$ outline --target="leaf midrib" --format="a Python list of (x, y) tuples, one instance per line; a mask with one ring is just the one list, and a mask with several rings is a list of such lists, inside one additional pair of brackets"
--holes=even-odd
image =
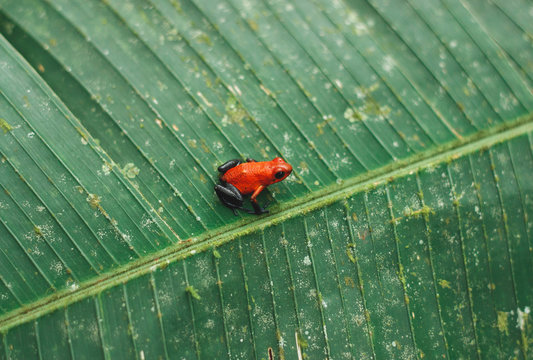
[(241, 220), (214, 230), (208, 231), (197, 237), (187, 239), (176, 244), (83, 283), (75, 290), (64, 290), (41, 299), (0, 317), (0, 332), (4, 332), (11, 328), (42, 316), (57, 309), (91, 296), (117, 285), (150, 272), (159, 267), (166, 267), (169, 263), (188, 257), (206, 249), (218, 246), (234, 239), (284, 221), (295, 216), (314, 210), (391, 180), (430, 166), (456, 158), (533, 131), (533, 112), (511, 122), (489, 129), (411, 157), (346, 180), (340, 185), (334, 184), (313, 193), (281, 205), (276, 212), (266, 217), (247, 217)]

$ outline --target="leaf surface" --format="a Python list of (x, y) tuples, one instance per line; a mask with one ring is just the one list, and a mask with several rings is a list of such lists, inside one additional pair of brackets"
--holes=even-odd
[[(0, 358), (54, 358), (66, 356), (96, 358), (314, 358), (530, 357), (532, 249), (532, 61), (530, 7), (525, 1), (480, 3), (472, 0), (338, 1), (154, 1), (0, 0), (0, 110), (0, 241)], [(271, 216), (235, 216), (216, 199), (217, 166), (232, 158), (270, 159), (280, 155), (295, 167), (294, 175), (262, 193), (260, 203), (272, 202)]]

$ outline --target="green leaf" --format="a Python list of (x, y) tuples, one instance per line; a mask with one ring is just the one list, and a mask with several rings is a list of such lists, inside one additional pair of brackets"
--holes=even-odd
[[(530, 358), (533, 296), (533, 182), (533, 56), (530, 5), (524, 0), (481, 2), (470, 0), (335, 1), (317, 0), (281, 1), (65, 0), (0, 0), (0, 238), (0, 359), (65, 358), (281, 358)], [(293, 165), (294, 175), (261, 193), (259, 203), (272, 203), (269, 216), (233, 215), (214, 195), (218, 165), (232, 158), (267, 160), (279, 155)]]

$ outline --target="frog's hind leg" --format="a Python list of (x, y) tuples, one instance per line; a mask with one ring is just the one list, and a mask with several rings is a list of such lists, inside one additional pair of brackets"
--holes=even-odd
[(228, 183), (223, 182), (220, 184), (215, 185), (214, 189), (217, 195), (223, 204), (228, 207), (234, 208), (238, 208), (242, 206), (243, 202), (243, 197), (239, 190), (233, 185)]
[(236, 216), (238, 215), (236, 209), (242, 210), (251, 213), (255, 213), (250, 210), (243, 207), (243, 197), (239, 190), (233, 185), (225, 182), (221, 182), (221, 184), (217, 184), (214, 188), (217, 195), (223, 204), (227, 207), (231, 209)]
[(218, 167), (218, 171), (223, 174), (229, 170), (230, 169), (240, 164), (241, 164), (241, 160), (237, 159), (233, 159), (226, 162), (220, 166)]

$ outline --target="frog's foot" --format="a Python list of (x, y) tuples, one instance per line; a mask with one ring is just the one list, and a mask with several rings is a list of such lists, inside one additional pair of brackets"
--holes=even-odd
[(218, 171), (223, 174), (229, 170), (230, 169), (240, 164), (241, 164), (241, 160), (237, 159), (233, 159), (226, 162), (220, 166), (218, 167)]
[(255, 162), (257, 161), (251, 158), (246, 158), (246, 162)]
[(261, 208), (259, 204), (255, 201), (252, 200), (251, 203), (254, 209), (254, 212), (250, 212), (257, 215), (260, 215), (265, 214), (270, 212), (267, 210), (266, 209), (266, 205), (265, 208)]

